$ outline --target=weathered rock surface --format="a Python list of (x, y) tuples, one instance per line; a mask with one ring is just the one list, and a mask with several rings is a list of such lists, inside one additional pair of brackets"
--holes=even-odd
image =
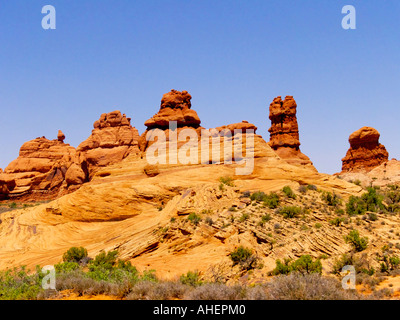
[(269, 108), (269, 118), (271, 121), (271, 126), (269, 130), (270, 136), (270, 140), (269, 144), (274, 151), (284, 160), (291, 164), (298, 165), (308, 165), (313, 167), (311, 160), (300, 151), (299, 129), (296, 115), (297, 111), (297, 105), (292, 96), (286, 96), (285, 100), (282, 100), (281, 96), (274, 99)]
[(19, 157), (10, 163), (0, 175), (0, 184), (2, 187), (0, 192), (4, 197), (8, 195), (17, 196), (25, 194), (32, 191), (45, 192), (49, 192), (61, 186), (64, 180), (66, 172), (75, 154), (75, 149), (59, 139), (53, 140), (49, 140), (43, 137), (27, 142), (23, 144), (20, 150)]
[(342, 172), (368, 172), (384, 163), (388, 161), (389, 155), (384, 145), (379, 143), (380, 134), (376, 129), (369, 127), (363, 127), (350, 135), (349, 139), (350, 147), (342, 161)]
[(139, 138), (139, 134), (137, 129), (131, 126), (131, 119), (127, 117), (119, 111), (115, 111), (101, 115), (100, 119), (93, 124), (94, 128), (90, 137), (79, 145), (77, 148), (76, 156), (74, 160), (74, 165), (69, 168), (66, 175), (68, 185), (78, 185), (86, 181), (90, 180), (93, 175), (99, 168), (122, 161), (125, 158), (130, 154), (139, 155), (139, 149), (138, 144)]
[[(200, 124), (201, 122), (197, 112), (191, 109), (191, 95), (186, 91), (181, 92), (173, 89), (171, 91), (163, 95), (158, 113), (146, 121), (145, 125), (147, 128), (140, 138), (140, 150), (145, 151), (152, 143), (154, 135), (156, 135), (158, 130), (163, 130), (166, 136), (166, 141), (169, 141), (171, 131), (176, 131), (173, 134), (178, 136), (181, 131), (185, 129), (195, 129), (199, 138), (201, 129)], [(176, 130), (170, 130), (170, 126), (174, 129), (170, 122), (176, 122)]]

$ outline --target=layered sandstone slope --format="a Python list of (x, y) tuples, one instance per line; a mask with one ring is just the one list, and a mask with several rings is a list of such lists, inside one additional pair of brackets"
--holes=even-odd
[(20, 196), (29, 192), (48, 193), (60, 188), (64, 180), (66, 172), (75, 154), (75, 148), (63, 142), (65, 138), (63, 133), (59, 130), (58, 139), (50, 140), (43, 137), (34, 139), (23, 144), (20, 150), (18, 158), (10, 163), (0, 175), (0, 186), (3, 186), (2, 191), (3, 197), (10, 196)]
[(279, 96), (273, 100), (269, 108), (269, 118), (271, 121), (271, 126), (269, 130), (270, 136), (270, 141), (269, 143), (271, 147), (279, 156), (290, 164), (299, 165), (307, 165), (314, 168), (310, 159), (300, 151), (299, 131), (296, 113), (297, 113), (297, 104), (292, 96), (286, 96), (285, 101)]
[[(172, 218), (185, 222), (189, 213), (214, 212), (217, 220), (231, 214), (228, 208), (247, 204), (241, 200), (241, 191), (277, 191), (287, 184), (295, 188), (302, 184), (312, 184), (324, 190), (329, 190), (346, 197), (351, 194), (360, 194), (361, 188), (334, 177), (316, 172), (305, 167), (293, 166), (279, 158), (263, 139), (254, 134), (236, 135), (230, 141), (239, 145), (254, 140), (254, 144), (242, 145), (242, 149), (254, 154), (254, 167), (251, 173), (240, 175), (237, 169), (246, 165), (238, 163), (224, 163), (225, 153), (220, 153), (221, 161), (215, 164), (159, 165), (157, 175), (148, 176), (146, 172), (147, 160), (131, 154), (119, 163), (98, 170), (92, 180), (73, 193), (64, 196), (50, 203), (36, 207), (4, 213), (0, 227), (0, 269), (23, 264), (33, 267), (37, 264), (44, 265), (57, 263), (67, 249), (73, 246), (85, 246), (92, 257), (101, 250), (118, 249), (122, 258), (129, 259), (141, 269), (149, 268), (175, 276), (190, 270), (205, 270), (211, 265), (223, 260), (229, 260), (228, 255), (235, 247), (243, 243), (251, 243), (256, 251), (260, 253), (266, 265), (271, 265), (279, 254), (279, 249), (271, 255), (267, 253), (268, 240), (251, 228), (245, 232), (236, 228), (224, 228), (218, 225), (187, 231), (188, 225), (184, 228), (170, 226)], [(319, 250), (338, 253), (342, 240), (331, 243), (323, 239), (341, 239), (340, 233), (327, 236), (321, 235)], [(235, 187), (221, 187), (219, 179), (228, 176), (233, 177)], [(165, 228), (174, 230), (168, 237), (172, 242), (165, 240)], [(317, 245), (310, 239), (308, 246)]]

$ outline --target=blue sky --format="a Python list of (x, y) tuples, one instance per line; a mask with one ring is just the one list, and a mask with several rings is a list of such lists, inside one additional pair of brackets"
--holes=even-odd
[[(171, 89), (186, 90), (192, 95), (192, 108), (197, 111), (204, 127), (209, 128), (246, 120), (257, 125), (259, 134), (269, 141), (268, 106), (275, 96), (293, 95), (298, 104), (298, 117), (302, 152), (309, 156), (320, 172), (332, 173), (340, 171), (342, 158), (349, 147), (348, 136), (363, 126), (374, 126), (381, 134), (381, 142), (388, 148), (390, 158), (400, 158), (399, 120), (400, 112), (400, 1), (396, 0), (301, 0), (83, 0), (14, 0), (0, 2), (0, 167), (4, 169), (16, 157), (22, 144), (39, 136), (55, 139), (60, 128), (66, 136), (65, 142), (76, 147), (90, 135), (93, 123), (102, 113), (119, 110), (132, 118), (132, 123), (142, 134), (145, 121), (158, 111), (162, 95)], [(341, 26), (342, 6), (352, 4), (357, 9), (357, 30), (344, 30)], [(48, 3), (56, 8), (57, 30), (42, 30), (42, 7)]]

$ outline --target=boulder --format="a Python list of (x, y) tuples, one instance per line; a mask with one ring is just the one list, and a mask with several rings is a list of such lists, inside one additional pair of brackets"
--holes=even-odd
[(368, 172), (384, 163), (388, 162), (389, 155), (384, 145), (379, 143), (380, 133), (375, 129), (371, 127), (363, 127), (351, 134), (349, 138), (350, 147), (342, 161), (342, 172)]

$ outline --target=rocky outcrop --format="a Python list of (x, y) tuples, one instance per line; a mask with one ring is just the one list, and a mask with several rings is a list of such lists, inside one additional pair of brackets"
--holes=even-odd
[(364, 127), (351, 134), (349, 138), (350, 148), (347, 152), (345, 157), (342, 160), (342, 172), (368, 172), (382, 164), (387, 162), (389, 156), (385, 146), (379, 143), (380, 134), (376, 129), (369, 127)]
[(50, 192), (60, 187), (64, 180), (66, 172), (75, 154), (75, 148), (63, 142), (64, 136), (61, 142), (61, 139), (50, 140), (43, 137), (24, 143), (20, 149), (19, 157), (10, 163), (0, 175), (0, 192), (3, 198), (7, 196), (20, 196), (32, 191), (43, 192)]
[(90, 137), (78, 146), (74, 162), (66, 173), (66, 180), (68, 185), (78, 185), (91, 179), (93, 175), (99, 168), (119, 162), (131, 154), (139, 155), (139, 146), (138, 148), (139, 135), (138, 130), (130, 125), (131, 119), (127, 117), (119, 111), (113, 111), (113, 112), (102, 114), (99, 120), (93, 123), (94, 128)]
[(181, 130), (187, 128), (192, 128), (196, 130), (199, 137), (202, 127), (199, 126), (201, 122), (197, 112), (191, 109), (191, 95), (186, 91), (181, 92), (173, 89), (171, 91), (163, 95), (158, 113), (146, 121), (145, 125), (147, 128), (140, 138), (140, 150), (144, 151), (151, 145), (152, 137), (152, 133), (156, 134), (157, 129), (165, 131), (166, 141), (169, 141), (171, 123), (176, 121), (177, 136)]
[(297, 111), (297, 105), (292, 96), (286, 96), (285, 100), (281, 100), (281, 96), (277, 96), (270, 105), (269, 112), (269, 118), (271, 121), (271, 126), (269, 130), (270, 136), (270, 140), (269, 144), (274, 151), (284, 160), (291, 164), (298, 165), (308, 165), (312, 166), (312, 163), (309, 158), (300, 151), (299, 129), (296, 115)]
[(168, 129), (171, 121), (177, 121), (177, 128), (185, 127), (189, 127), (198, 128), (201, 122), (196, 112), (191, 109), (191, 95), (186, 91), (180, 92), (174, 89), (169, 92), (163, 95), (159, 112), (151, 118), (145, 122), (145, 126), (146, 126), (148, 130), (157, 128), (162, 130)]

